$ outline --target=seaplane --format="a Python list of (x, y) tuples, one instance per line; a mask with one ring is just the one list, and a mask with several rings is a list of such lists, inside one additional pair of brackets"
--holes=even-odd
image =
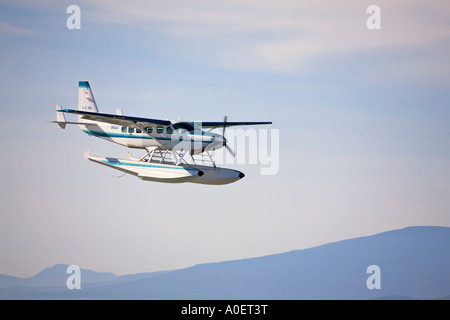
[[(273, 122), (229, 122), (225, 116), (223, 122), (198, 122), (162, 119), (154, 119), (128, 116), (124, 115), (121, 109), (117, 109), (116, 114), (100, 113), (88, 81), (79, 81), (77, 110), (64, 108), (60, 105), (56, 105), (56, 111), (57, 121), (49, 121), (56, 124), (59, 129), (65, 129), (67, 124), (76, 125), (85, 133), (129, 148), (145, 150), (145, 154), (139, 158), (133, 158), (129, 151), (126, 158), (120, 158), (96, 156), (91, 155), (88, 149), (84, 152), (84, 157), (93, 162), (136, 176), (142, 180), (159, 182), (178, 183), (188, 182), (201, 184), (220, 185), (228, 184), (242, 179), (245, 175), (240, 171), (217, 166), (210, 152), (225, 147), (234, 158), (234, 152), (230, 147), (225, 136), (225, 129), (232, 126), (269, 125)], [(77, 116), (77, 121), (66, 121), (65, 114), (72, 114)], [(211, 132), (215, 129), (222, 129), (222, 134)], [(201, 154), (201, 159), (197, 158)]]

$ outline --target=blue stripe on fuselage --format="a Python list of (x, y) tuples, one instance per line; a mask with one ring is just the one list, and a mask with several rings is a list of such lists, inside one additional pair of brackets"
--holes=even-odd
[[(114, 133), (102, 131), (86, 130), (83, 129), (82, 131), (88, 134), (93, 135), (98, 137), (115, 138), (131, 138), (138, 139), (136, 138), (143, 139), (153, 139), (152, 137), (144, 135), (138, 135), (140, 136), (124, 133)], [(158, 136), (158, 139), (169, 139), (170, 141), (170, 138), (163, 137), (159, 138)]]
[[(88, 134), (99, 137), (108, 138), (121, 138), (142, 139), (153, 139), (153, 138), (147, 135), (140, 135), (125, 133), (115, 133), (103, 131), (98, 131), (82, 129), (82, 131)], [(208, 143), (210, 143), (213, 141), (207, 141), (191, 139), (190, 141), (185, 137), (183, 137), (183, 141), (186, 142)], [(163, 137), (157, 137), (158, 140), (166, 140), (171, 141), (172, 139), (171, 137), (167, 137), (161, 136)]]

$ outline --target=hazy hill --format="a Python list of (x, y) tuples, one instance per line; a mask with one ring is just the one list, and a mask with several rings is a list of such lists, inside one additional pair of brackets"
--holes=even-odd
[[(341, 241), (313, 248), (254, 258), (197, 265), (192, 267), (163, 273), (153, 273), (118, 277), (112, 274), (92, 273), (88, 281), (96, 285), (83, 286), (88, 280), (82, 271), (82, 290), (69, 290), (64, 286), (68, 275), (55, 267), (48, 269), (46, 277), (40, 274), (40, 279), (46, 278), (51, 285), (63, 283), (60, 287), (48, 287), (42, 290), (36, 285), (22, 283), (20, 288), (9, 285), (7, 289), (5, 283), (12, 283), (12, 279), (0, 278), (0, 298), (51, 299), (240, 299), (376, 299), (380, 298), (395, 299), (431, 299), (448, 297), (450, 293), (450, 227), (411, 227), (403, 229), (390, 231), (371, 236)], [(381, 289), (368, 290), (365, 282), (370, 275), (365, 272), (369, 265), (378, 265), (381, 271)]]
[[(37, 287), (54, 286), (61, 286), (66, 288), (66, 281), (69, 276), (66, 272), (68, 265), (66, 264), (58, 264), (51, 267), (47, 268), (30, 278), (22, 278), (5, 275), (0, 275), (0, 288), (15, 286)], [(88, 284), (101, 283), (115, 280), (119, 278), (112, 273), (106, 272), (97, 272), (90, 270), (84, 269), (82, 270), (83, 278), (83, 283), (87, 285)]]

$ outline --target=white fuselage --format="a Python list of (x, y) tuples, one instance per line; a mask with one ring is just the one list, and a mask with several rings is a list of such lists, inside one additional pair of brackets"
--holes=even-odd
[(158, 125), (147, 126), (144, 130), (133, 127), (128, 127), (110, 124), (102, 122), (86, 121), (86, 123), (77, 125), (82, 131), (90, 135), (97, 137), (128, 147), (133, 148), (146, 149), (154, 147), (158, 147), (162, 149), (190, 151), (191, 154), (197, 154), (207, 150), (211, 150), (223, 147), (225, 139), (222, 135), (214, 133), (202, 131), (190, 131), (178, 129), (173, 130), (170, 126)]

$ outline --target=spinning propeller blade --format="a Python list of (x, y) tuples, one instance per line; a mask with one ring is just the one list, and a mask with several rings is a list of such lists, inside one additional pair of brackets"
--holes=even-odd
[[(226, 149), (230, 152), (233, 157), (237, 156), (236, 155), (235, 153), (230, 146), (228, 146), (227, 142), (224, 142), (224, 145)], [(225, 133), (227, 120), (227, 116), (224, 116), (223, 132), (222, 134), (225, 138)]]
[(227, 116), (224, 116), (224, 120), (223, 131), (222, 135), (224, 136), (225, 134), (226, 124), (227, 120)]
[(225, 145), (226, 149), (230, 152), (234, 159), (235, 155), (236, 156), (235, 152), (230, 148), (232, 147), (229, 147), (226, 143)]

